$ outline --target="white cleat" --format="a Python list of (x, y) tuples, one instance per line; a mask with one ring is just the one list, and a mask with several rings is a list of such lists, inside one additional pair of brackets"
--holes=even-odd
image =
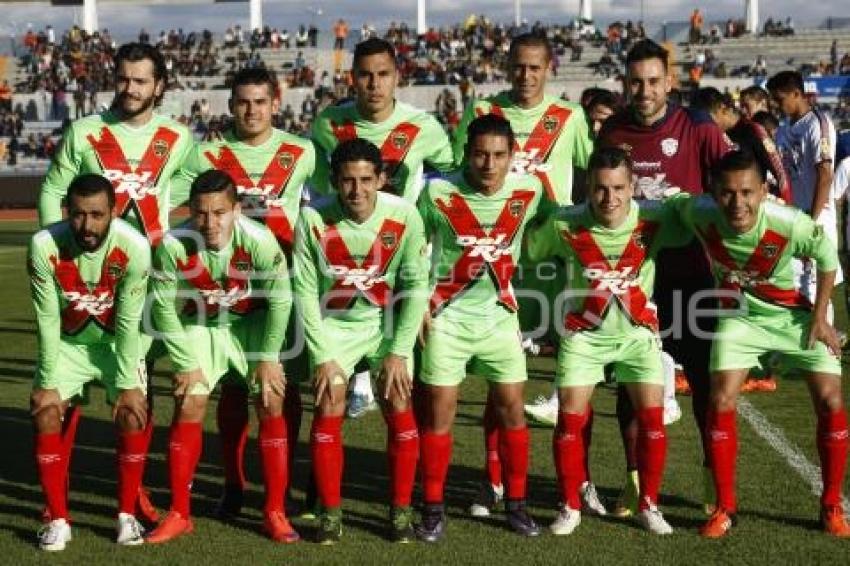
[(52, 552), (64, 550), (67, 542), (72, 540), (71, 528), (65, 519), (60, 519), (53, 520), (42, 527), (38, 532), (39, 546), (41, 550)]
[(578, 510), (572, 509), (565, 505), (560, 510), (556, 518), (550, 526), (550, 529), (553, 534), (558, 536), (569, 535), (581, 524), (581, 512)]
[(607, 511), (593, 483), (586, 481), (580, 486), (580, 496), (582, 503), (582, 510), (588, 514), (602, 517), (607, 515)]
[(504, 485), (495, 486), (487, 482), (481, 484), (479, 492), (475, 499), (468, 509), (471, 516), (479, 518), (485, 518), (490, 516), (492, 511), (497, 505), (503, 501), (504, 495)]
[(534, 403), (524, 405), (525, 412), (530, 418), (536, 422), (554, 427), (557, 423), (558, 415), (558, 403), (556, 397), (553, 402), (552, 397), (538, 396)]
[(377, 410), (377, 404), (373, 395), (354, 391), (347, 398), (346, 416), (352, 419), (357, 419), (372, 411)]
[(648, 508), (642, 511), (639, 511), (636, 517), (638, 521), (645, 529), (651, 533), (659, 535), (668, 535), (673, 533), (673, 529), (664, 518), (660, 510), (650, 502)]
[(670, 399), (666, 399), (664, 404), (663, 419), (664, 426), (668, 426), (675, 423), (680, 420), (682, 416), (682, 412), (677, 400), (674, 398)]
[(133, 515), (126, 513), (119, 513), (118, 519), (116, 543), (123, 546), (132, 546), (144, 544), (144, 534), (145, 530), (139, 521)]

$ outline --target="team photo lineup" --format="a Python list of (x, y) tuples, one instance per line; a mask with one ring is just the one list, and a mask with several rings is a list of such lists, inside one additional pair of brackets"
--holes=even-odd
[[(164, 55), (148, 43), (124, 43), (114, 54), (114, 99), (108, 109), (68, 122), (38, 194), (38, 231), (30, 237), (26, 261), (38, 346), (30, 403), (34, 477), (43, 494), (42, 527), (29, 536), (42, 551), (62, 551), (74, 544), (72, 450), (94, 386), (102, 388), (115, 426), (114, 468), (101, 470), (118, 488), (113, 538), (119, 546), (162, 545), (203, 530), (192, 507), (196, 473), (214, 474), (221, 492), (214, 516), (234, 523), (249, 503), (246, 460), (255, 459), (262, 478), (261, 534), (274, 543), (334, 545), (359, 534), (347, 530), (344, 423), (377, 408), (386, 426), (383, 539), (390, 543), (446, 543), (455, 525), (445, 503), (459, 446), (453, 434), (467, 380), (484, 382), (477, 444), (482, 482), (463, 510), (506, 537), (567, 537), (582, 530), (583, 517), (602, 517), (651, 537), (689, 531), (704, 539), (730, 539), (750, 516), (738, 513), (737, 487), (757, 480), (739, 472), (739, 402), (760, 368), (777, 367), (805, 382), (811, 404), (795, 410), (811, 415), (821, 483), (819, 513), (808, 523), (811, 537), (850, 538), (844, 489), (849, 443), (840, 358), (845, 336), (837, 328), (833, 289), (843, 281), (834, 176), (837, 140), (832, 118), (811, 101), (800, 72), (785, 70), (741, 91), (738, 101), (712, 86), (695, 90), (686, 104), (676, 98), (669, 51), (649, 38), (632, 43), (626, 55), (622, 94), (592, 86), (575, 103), (545, 92), (555, 54), (545, 34), (514, 35), (507, 50), (506, 90), (468, 101), (451, 132), (428, 110), (397, 100), (399, 72), (394, 44), (374, 36), (353, 46), (350, 96), (319, 111), (304, 137), (274, 127), (283, 105), (277, 75), (261, 66), (238, 69), (229, 87), (229, 126), (198, 141), (185, 125), (158, 112), (168, 81)], [(699, 504), (699, 522), (665, 519), (668, 424), (690, 429), (700, 475), (688, 479), (689, 492), (675, 495)], [(610, 499), (601, 496), (590, 467), (597, 384), (614, 394), (621, 484)], [(552, 461), (556, 498), (545, 512), (530, 504), (530, 458)], [(553, 359), (546, 395), (527, 405), (530, 359), (543, 356)], [(165, 434), (167, 486), (151, 485), (148, 456), (153, 437)], [(212, 473), (202, 461), (206, 418), (214, 414), (221, 459)], [(173, 402), (154, 402), (154, 364), (166, 368)], [(552, 428), (548, 443), (534, 441), (527, 420)], [(151, 488), (166, 489), (168, 507), (159, 511), (150, 498)], [(252, 412), (257, 423), (257, 452), (246, 451)], [(308, 474), (295, 478), (295, 459), (309, 459)], [(168, 429), (154, 427), (154, 412), (171, 420)], [(690, 397), (686, 413), (676, 399), (685, 390)]]

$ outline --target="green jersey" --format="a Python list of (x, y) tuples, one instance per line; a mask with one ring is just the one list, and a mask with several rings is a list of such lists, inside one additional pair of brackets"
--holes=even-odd
[(434, 245), (433, 292), (431, 300), (431, 311), (434, 316), (445, 310), (452, 317), (476, 319), (498, 310), (516, 311), (518, 307), (511, 282), (520, 255), (523, 232), (528, 221), (536, 215), (541, 202), (543, 189), (538, 179), (530, 175), (508, 175), (502, 187), (495, 194), (485, 195), (468, 183), (461, 169), (446, 176), (429, 180), (420, 200), (419, 206), (426, 230)]
[(564, 329), (571, 332), (591, 331), (600, 336), (622, 337), (628, 335), (639, 325), (658, 332), (658, 323), (655, 306), (651, 301), (655, 277), (655, 258), (660, 248), (681, 245), (681, 228), (675, 208), (659, 201), (632, 201), (627, 217), (621, 225), (615, 228), (606, 228), (597, 222), (587, 204), (557, 208), (541, 226), (529, 234), (527, 245), (528, 258), (534, 262), (556, 256), (565, 259), (567, 284), (565, 292), (569, 299)]
[[(391, 345), (388, 351), (409, 358), (427, 306), (428, 260), (422, 222), (415, 207), (396, 196), (380, 192), (372, 215), (361, 224), (347, 217), (337, 197), (329, 196), (317, 200), (302, 209), (295, 240), (294, 259), (294, 295), (305, 330), (308, 347), (315, 365), (334, 359), (334, 344), (327, 339), (323, 321), (329, 320), (350, 327), (353, 333), (365, 332), (390, 322), (391, 328), (384, 327)], [(395, 319), (384, 320), (395, 313)], [(400, 298), (401, 308), (395, 308)]]
[(732, 296), (742, 292), (746, 302), (740, 306), (752, 314), (761, 315), (777, 314), (790, 308), (811, 309), (811, 303), (796, 287), (792, 259), (815, 260), (818, 271), (827, 272), (838, 269), (837, 249), (830, 238), (807, 214), (796, 208), (768, 201), (761, 204), (755, 226), (746, 233), (738, 234), (732, 231), (715, 200), (709, 194), (693, 198), (677, 198), (672, 200), (679, 209), (683, 223), (695, 233), (709, 256), (718, 289), (729, 292), (721, 298), (721, 306), (732, 306), (737, 303)]
[(126, 219), (147, 237), (153, 247), (157, 246), (168, 226), (171, 185), (171, 177), (190, 149), (193, 139), (188, 129), (174, 120), (155, 114), (146, 125), (136, 128), (118, 120), (111, 112), (89, 116), (72, 122), (67, 128), (42, 185), (39, 200), (39, 220), (42, 227), (62, 219), (61, 205), (71, 181), (82, 173), (100, 173), (112, 182), (116, 193), (116, 207), (119, 216)]
[(146, 239), (128, 224), (120, 219), (114, 219), (104, 240), (97, 250), (87, 253), (78, 246), (67, 221), (56, 223), (34, 235), (31, 242), (28, 259), (31, 292), (34, 303), (38, 333), (38, 358), (35, 382), (41, 388), (54, 388), (64, 369), (56, 366), (61, 341), (82, 345), (90, 345), (114, 342), (118, 358), (116, 384), (119, 389), (137, 387), (136, 370), (140, 356), (140, 326), (151, 262), (150, 247)]
[(358, 138), (367, 139), (380, 149), (391, 191), (412, 203), (417, 202), (424, 180), (424, 163), (440, 171), (450, 170), (454, 164), (450, 142), (444, 130), (434, 117), (424, 111), (396, 100), (392, 115), (380, 123), (371, 122), (361, 117), (354, 103), (328, 107), (314, 120), (311, 135), (316, 147), (317, 155), (316, 172), (311, 184), (317, 191), (327, 194), (334, 191), (330, 178), (330, 157), (335, 147), (342, 141)]
[(529, 109), (522, 109), (513, 102), (509, 90), (488, 98), (476, 100), (468, 106), (455, 133), (454, 144), (455, 164), (462, 165), (465, 160), (465, 150), (468, 124), (476, 117), (490, 113), (502, 116), (509, 121), (516, 138), (516, 142), (511, 171), (520, 174), (533, 174), (539, 177), (550, 200), (562, 206), (572, 202), (573, 168), (586, 169), (593, 146), (585, 114), (580, 105), (547, 95), (543, 99), (539, 105)]
[(164, 341), (176, 371), (187, 371), (201, 367), (183, 328), (190, 325), (217, 327), (240, 324), (264, 325), (264, 339), (255, 355), (261, 361), (277, 361), (282, 347), (292, 301), (285, 258), (273, 234), (263, 225), (240, 215), (235, 221), (230, 242), (220, 250), (203, 249), (202, 236), (191, 227), (189, 221), (169, 231), (154, 256), (153, 291), (153, 310), (154, 322)]
[(232, 130), (227, 131), (221, 140), (208, 142), (196, 145), (173, 179), (172, 201), (178, 204), (188, 200), (190, 185), (200, 173), (210, 169), (216, 169), (226, 172), (234, 180), (244, 215), (265, 223), (275, 235), (282, 248), (290, 251), (293, 241), (293, 233), (302, 199), (304, 182), (313, 175), (315, 164), (315, 151), (309, 141), (274, 128), (268, 140), (261, 145), (253, 146), (241, 142)]

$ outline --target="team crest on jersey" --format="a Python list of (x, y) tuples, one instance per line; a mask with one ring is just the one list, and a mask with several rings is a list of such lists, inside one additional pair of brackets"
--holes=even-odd
[(407, 146), (409, 139), (406, 133), (402, 132), (398, 132), (393, 135), (391, 141), (394, 147), (398, 149), (401, 149)]
[(169, 150), (169, 146), (167, 142), (163, 140), (156, 140), (153, 145), (153, 150), (155, 155), (159, 158), (163, 158), (167, 154)]
[(125, 270), (124, 266), (119, 263), (115, 262), (107, 262), (106, 270), (109, 276), (114, 279), (119, 279), (125, 274)]
[(773, 140), (769, 138), (765, 138), (763, 141), (763, 145), (766, 151), (771, 154), (777, 154), (777, 148)]
[(282, 152), (278, 157), (278, 161), (281, 166), (285, 169), (289, 169), (293, 164), (295, 160), (294, 155), (289, 152)]
[(642, 249), (646, 249), (647, 245), (643, 234), (639, 232), (635, 232), (632, 236), (632, 240), (635, 245)]
[(522, 200), (512, 200), (509, 204), (509, 211), (512, 216), (516, 218), (520, 216), (524, 208), (524, 204)]
[(246, 258), (239, 258), (234, 261), (233, 265), (236, 270), (243, 273), (249, 271), (251, 267), (250, 259)]
[(667, 138), (661, 141), (661, 149), (665, 156), (671, 157), (677, 153), (679, 144), (678, 140), (674, 138)]
[(543, 128), (548, 134), (552, 134), (559, 127), (560, 123), (559, 119), (554, 116), (546, 116), (543, 121)]
[(397, 242), (397, 237), (395, 233), (391, 232), (384, 232), (380, 234), (380, 238), (382, 245), (385, 249), (390, 250), (396, 246)]
[(771, 259), (775, 257), (779, 251), (779, 246), (775, 244), (763, 244), (762, 248), (764, 256)]

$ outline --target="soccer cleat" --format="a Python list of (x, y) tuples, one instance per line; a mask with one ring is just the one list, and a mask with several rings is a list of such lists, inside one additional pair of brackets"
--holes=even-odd
[(221, 520), (228, 520), (239, 516), (240, 514), (244, 499), (244, 492), (241, 486), (234, 484), (225, 484), (224, 489), (215, 510), (215, 516)]
[(366, 394), (355, 391), (352, 391), (348, 397), (346, 409), (346, 416), (353, 419), (360, 418), (368, 412), (373, 411), (377, 409), (377, 404), (372, 394)]
[(713, 476), (710, 467), (703, 467), (703, 511), (708, 516), (712, 515), (716, 509), (716, 494)]
[(133, 515), (121, 512), (118, 516), (116, 543), (123, 546), (132, 546), (144, 544), (144, 539), (143, 535), (145, 530), (139, 521)]
[(841, 505), (835, 505), (824, 507), (821, 512), (821, 521), (825, 532), (833, 536), (841, 538), (846, 538), (850, 537), (850, 527), (845, 516)]
[(593, 483), (586, 481), (580, 486), (580, 496), (582, 503), (582, 511), (589, 514), (602, 517), (607, 515), (607, 511)]
[(332, 545), (340, 542), (342, 534), (342, 514), (340, 508), (324, 510), (319, 517), (319, 526), (316, 535), (316, 543), (323, 545)]
[(263, 529), (266, 533), (273, 541), (283, 543), (294, 543), (300, 540), (300, 536), (292, 526), (283, 512), (279, 511), (273, 511), (264, 515)]
[(711, 538), (716, 539), (721, 538), (727, 535), (736, 522), (735, 515), (722, 509), (717, 509), (700, 529), (700, 535), (706, 538)]
[(160, 516), (158, 511), (150, 499), (148, 490), (144, 488), (140, 487), (136, 503), (136, 516), (140, 517), (150, 525), (154, 525), (158, 523)]
[(506, 512), (508, 523), (512, 530), (519, 535), (529, 537), (535, 537), (540, 535), (541, 531), (539, 527), (527, 512), (526, 500), (518, 500), (506, 501)]
[(581, 512), (564, 505), (559, 511), (559, 513), (549, 527), (552, 533), (559, 536), (570, 535), (581, 524)]
[(157, 544), (164, 543), (183, 535), (192, 533), (194, 528), (192, 520), (188, 517), (184, 518), (179, 512), (171, 510), (144, 541), (150, 544)]
[(634, 515), (637, 511), (639, 495), (639, 483), (638, 473), (635, 469), (627, 472), (626, 480), (623, 488), (611, 513), (614, 516), (620, 518), (626, 518)]
[(675, 367), (675, 388), (676, 394), (687, 395), (691, 395), (691, 389), (683, 369), (678, 363)]
[(53, 552), (65, 550), (66, 543), (72, 540), (71, 528), (65, 519), (60, 518), (51, 521), (43, 526), (38, 532), (39, 548), (44, 551)]
[(758, 386), (757, 391), (769, 393), (777, 391), (778, 386), (778, 382), (774, 376), (771, 375), (759, 380), (758, 381)]
[(667, 426), (671, 425), (677, 422), (681, 419), (682, 413), (681, 408), (675, 398), (666, 399), (664, 403), (663, 420), (664, 425)]
[(504, 495), (504, 485), (495, 486), (486, 481), (481, 484), (476, 498), (470, 506), (469, 511), (471, 516), (480, 518), (489, 517), (492, 511), (498, 504), (502, 502)]
[(558, 412), (558, 402), (557, 398), (545, 397), (541, 395), (537, 397), (534, 403), (524, 405), (525, 413), (533, 420), (538, 423), (553, 427), (557, 424)]
[(414, 527), (417, 537), (424, 542), (434, 543), (443, 538), (445, 532), (446, 518), (443, 504), (425, 504), (422, 513), (420, 523)]
[(410, 543), (417, 537), (413, 527), (413, 513), (410, 506), (392, 506), (390, 517), (392, 530), (391, 537), (393, 542), (398, 543)]
[(648, 507), (637, 514), (637, 520), (645, 529), (651, 533), (659, 535), (665, 535), (672, 534), (673, 530), (664, 518), (657, 506), (649, 502), (647, 497)]

